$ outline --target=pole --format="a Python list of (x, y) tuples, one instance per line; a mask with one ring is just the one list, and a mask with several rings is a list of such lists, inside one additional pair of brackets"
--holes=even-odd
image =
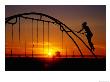
[[(37, 21), (36, 31), (37, 33), (36, 32), (37, 35), (37, 50), (38, 48), (38, 19)], [(38, 54), (37, 52), (36, 54)]]
[(32, 58), (33, 56), (33, 19), (32, 21)]
[(20, 16), (19, 18), (19, 43), (20, 41)]
[(62, 32), (62, 56), (63, 54), (63, 30)]
[(43, 22), (43, 56), (44, 54), (44, 20)]
[(12, 36), (11, 47), (11, 56), (13, 56), (13, 23), (12, 25)]
[(49, 21), (48, 23), (48, 54), (49, 52)]

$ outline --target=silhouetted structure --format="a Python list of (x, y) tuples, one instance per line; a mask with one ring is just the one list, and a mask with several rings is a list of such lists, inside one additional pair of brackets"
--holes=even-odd
[[(5, 21), (6, 24), (11, 24), (12, 26), (11, 30), (12, 35), (11, 34), (12, 38), (10, 39), (12, 39), (11, 56), (12, 57), (6, 57), (5, 62), (5, 69), (6, 71), (11, 70), (27, 70), (31, 71), (36, 70), (61, 70), (61, 71), (66, 70), (70, 71), (71, 70), (87, 70), (85, 71), (90, 70), (88, 71), (93, 70), (106, 70), (106, 58), (100, 59), (95, 59), (96, 57), (94, 53), (78, 35), (67, 26), (63, 23), (53, 17), (50, 16), (42, 13), (29, 12), (31, 13), (24, 13), (11, 16), (6, 18)], [(67, 54), (67, 50), (68, 50), (66, 47), (66, 58), (62, 56), (61, 52), (59, 51), (58, 50), (55, 54), (56, 58), (40, 57), (34, 57), (33, 49), (35, 45), (34, 42), (34, 30), (33, 28), (35, 23), (36, 25), (36, 30), (37, 44), (37, 48), (39, 48), (38, 42), (39, 40), (38, 35), (39, 35), (38, 31), (39, 21), (42, 22), (43, 29), (42, 31), (43, 49), (44, 49), (44, 43), (45, 39), (44, 34), (45, 34), (44, 31), (45, 23), (47, 23), (48, 27), (48, 52), (49, 50), (49, 42), (52, 40), (49, 40), (49, 36), (51, 32), (49, 30), (50, 26), (48, 25), (53, 24), (57, 24), (59, 28), (60, 26), (60, 30), (62, 33), (62, 52), (63, 50), (63, 33), (66, 33), (68, 37), (72, 40), (78, 49), (81, 55), (81, 57), (83, 57), (83, 53), (81, 51), (80, 47), (77, 42), (78, 41), (75, 41), (71, 34), (71, 33), (75, 36), (88, 48), (95, 58), (90, 58), (92, 59), (86, 58), (75, 58), (74, 59), (75, 55), (73, 50), (73, 56), (72, 58), (68, 52)], [(27, 19), (32, 21), (31, 24), (31, 28), (32, 48), (32, 54), (28, 54), (32, 56), (30, 57), (29, 58), (27, 54), (26, 56), (26, 49), (28, 45), (27, 46), (28, 41), (25, 40), (25, 57), (21, 57), (19, 54), (18, 57), (14, 57), (13, 42), (16, 39), (13, 37), (14, 33), (13, 34), (14, 30), (13, 28), (14, 26), (18, 21), (19, 27), (18, 33), (19, 37), (19, 42), (21, 42), (22, 38), (20, 38), (22, 34), (21, 31), (21, 27), (20, 22), (21, 22), (24, 20), (20, 21), (20, 17), (21, 18), (25, 20)], [(80, 32), (84, 29), (86, 31), (86, 35), (88, 40), (88, 42), (92, 49), (94, 48), (92, 43), (91, 40), (91, 39), (93, 35), (88, 26), (85, 25), (88, 23), (83, 23), (83, 28), (78, 32)], [(40, 20), (39, 18), (35, 18), (27, 16), (25, 15), (36, 15), (40, 16)], [(52, 20), (46, 20), (41, 17), (44, 17), (50, 19)], [(15, 20), (15, 22), (12, 22), (12, 20)], [(45, 65), (47, 68), (45, 69)], [(19, 21), (18, 19), (19, 17)], [(36, 20), (36, 24), (35, 22)], [(43, 51), (44, 54), (44, 50)], [(40, 24), (41, 26), (41, 23)]]
[(85, 30), (85, 33), (88, 40), (88, 42), (90, 46), (92, 51), (94, 51), (95, 48), (94, 47), (92, 41), (91, 43), (91, 39), (93, 35), (93, 34), (90, 29), (87, 25), (87, 22), (83, 22), (82, 25), (82, 29), (76, 33), (79, 33), (84, 30)]
[(56, 54), (57, 57), (60, 57), (61, 56), (59, 51), (57, 51)]
[[(44, 40), (45, 42), (44, 35), (44, 31), (45, 23), (47, 23), (48, 27), (48, 44), (49, 42), (49, 36), (50, 38), (49, 34), (50, 36), (49, 30), (50, 26), (48, 25), (52, 24), (56, 25), (60, 28), (59, 29), (62, 33), (62, 51), (63, 49), (63, 37), (64, 33), (70, 38), (77, 48), (80, 53), (81, 57), (85, 57), (82, 55), (84, 55), (81, 50), (80, 46), (75, 39), (74, 39), (73, 35), (77, 38), (85, 45), (92, 54), (96, 59), (96, 56), (93, 51), (95, 48), (94, 48), (92, 43), (91, 40), (91, 39), (93, 35), (92, 33), (90, 34), (91, 31), (90, 30), (88, 26), (85, 25), (87, 24), (83, 24), (83, 29), (81, 31), (84, 29), (85, 29), (85, 30), (87, 34), (86, 34), (88, 41), (88, 42), (90, 46), (90, 48), (77, 34), (66, 25), (57, 19), (53, 17), (46, 14), (33, 12), (28, 12), (30, 13), (24, 13), (18, 14), (5, 18), (5, 24), (11, 25), (11, 31), (12, 29), (11, 33), (11, 37), (12, 41), (11, 45), (13, 46), (13, 41), (16, 39), (13, 37), (14, 33), (13, 33), (14, 31), (13, 26), (14, 28), (17, 26), (15, 26), (18, 22), (18, 27), (19, 27), (18, 31), (19, 43), (21, 42), (21, 38), (20, 38), (22, 34), (21, 31), (21, 25), (22, 27), (21, 22), (26, 20), (27, 20), (27, 19), (31, 21), (31, 31), (32, 35), (31, 33), (32, 43), (32, 48), (31, 46), (32, 50), (32, 57), (34, 56), (33, 51), (34, 45), (33, 47), (34, 37), (34, 32), (33, 34), (34, 30), (33, 32), (34, 29), (33, 29), (36, 20), (36, 29), (37, 45), (38, 48), (38, 32), (39, 22), (42, 22), (42, 28), (43, 26), (42, 30), (43, 28), (42, 32), (42, 36), (43, 48), (43, 54), (44, 52)], [(38, 16), (38, 18), (30, 17), (33, 15)], [(13, 53), (13, 50), (11, 47), (11, 57)], [(49, 50), (49, 43), (48, 45), (48, 52)], [(12, 20), (15, 20), (13, 23)], [(88, 28), (89, 30), (89, 31), (87, 30)], [(74, 34), (72, 35), (70, 34)], [(45, 18), (47, 19), (44, 19)], [(22, 18), (22, 21), (21, 20)], [(50, 20), (47, 20), (48, 19)]]

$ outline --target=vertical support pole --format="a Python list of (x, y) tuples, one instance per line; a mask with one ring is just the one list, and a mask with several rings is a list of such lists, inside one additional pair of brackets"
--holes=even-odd
[(37, 22), (37, 31), (36, 29), (37, 33), (37, 48), (38, 46), (38, 19)]
[(12, 25), (12, 36), (11, 47), (11, 56), (13, 56), (13, 23)]
[(60, 23), (60, 29), (62, 32), (62, 56), (63, 54), (63, 33), (64, 29), (61, 25)]
[(62, 32), (62, 56), (63, 54), (63, 30)]
[(66, 59), (67, 57), (67, 46), (66, 48)]
[(48, 23), (48, 54), (49, 52), (49, 21)]
[(12, 25), (12, 42), (13, 40), (13, 23)]
[[(20, 17), (18, 17), (19, 29), (19, 46), (20, 44), (20, 29), (21, 31), (20, 26), (21, 26), (20, 23)], [(19, 47), (20, 49), (20, 46)]]
[(44, 20), (43, 22), (43, 56), (44, 54)]
[(32, 21), (32, 58), (33, 56), (33, 19)]
[(25, 58), (26, 56), (26, 39), (25, 41)]
[(19, 18), (19, 43), (20, 41), (20, 16)]

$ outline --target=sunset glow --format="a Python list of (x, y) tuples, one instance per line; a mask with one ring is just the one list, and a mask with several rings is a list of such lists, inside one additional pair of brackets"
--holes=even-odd
[(9, 71), (9, 70), (13, 71), (11, 70), (18, 71), (16, 70), (25, 71), (77, 71), (106, 71), (106, 5), (6, 5), (5, 8), (5, 69)]
[(47, 56), (51, 56), (55, 55), (55, 51), (54, 53), (53, 49), (44, 48), (44, 54), (49, 55)]
[[(59, 52), (61, 56), (63, 56), (67, 54), (72, 56), (75, 55), (80, 55), (80, 53), (77, 47), (71, 39), (66, 33), (67, 32), (63, 32), (63, 40), (62, 37), (62, 32), (59, 25), (51, 23), (49, 23), (49, 27), (48, 26), (48, 22), (39, 21), (33, 20), (34, 21), (27, 19), (21, 18), (20, 25), (20, 32), (19, 29), (19, 24), (18, 22), (12, 26), (11, 24), (6, 24), (6, 54), (9, 55), (12, 53), (19, 56), (27, 54), (27, 57), (30, 54), (35, 54), (35, 56), (52, 56), (56, 55), (57, 50)], [(74, 31), (78, 31), (82, 28), (81, 26), (82, 22), (86, 20), (88, 23), (88, 25), (93, 33), (92, 41), (95, 47), (95, 51), (93, 52), (97, 55), (100, 55), (105, 57), (106, 53), (106, 45), (105, 34), (106, 36), (105, 30), (106, 26), (105, 17), (105, 7), (103, 6), (93, 6), (95, 7), (89, 6), (80, 6), (82, 7), (76, 6), (51, 6), (51, 8), (48, 6), (34, 6), (28, 8), (28, 6), (26, 6), (26, 9), (23, 9), (22, 12), (19, 12), (20, 7), (23, 7), (21, 6), (15, 6), (17, 7), (10, 6), (6, 6), (6, 17), (8, 17), (14, 15), (16, 11), (17, 12), (20, 13), (32, 10), (36, 10), (34, 11), (39, 12), (42, 10), (39, 9), (43, 9), (45, 10), (41, 12), (43, 12), (48, 15), (54, 17), (59, 20), (65, 24), (77, 34), (85, 43), (89, 46), (87, 39), (85, 35), (79, 34), (76, 32)], [(70, 34), (79, 46), (81, 50), (84, 55), (91, 55), (91, 52), (86, 48), (82, 42), (78, 39), (74, 35)], [(51, 19), (44, 17), (42, 17), (42, 20), (50, 21), (51, 20), (53, 22)], [(37, 18), (39, 18), (39, 16), (32, 15), (32, 17)], [(93, 13), (91, 13), (87, 11), (96, 11)], [(14, 19), (10, 22), (15, 22), (15, 19)], [(56, 11), (56, 12), (53, 11), (53, 7)], [(51, 12), (51, 11), (55, 13), (54, 14), (52, 13)], [(102, 34), (101, 36), (100, 38), (100, 34)], [(13, 11), (11, 12), (8, 11)], [(97, 20), (96, 18), (97, 16)], [(13, 33), (13, 37), (12, 35)]]

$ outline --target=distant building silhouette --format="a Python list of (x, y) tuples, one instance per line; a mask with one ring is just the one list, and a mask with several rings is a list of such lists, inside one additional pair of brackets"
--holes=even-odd
[(61, 55), (62, 54), (58, 51), (55, 53), (57, 57), (60, 57)]

